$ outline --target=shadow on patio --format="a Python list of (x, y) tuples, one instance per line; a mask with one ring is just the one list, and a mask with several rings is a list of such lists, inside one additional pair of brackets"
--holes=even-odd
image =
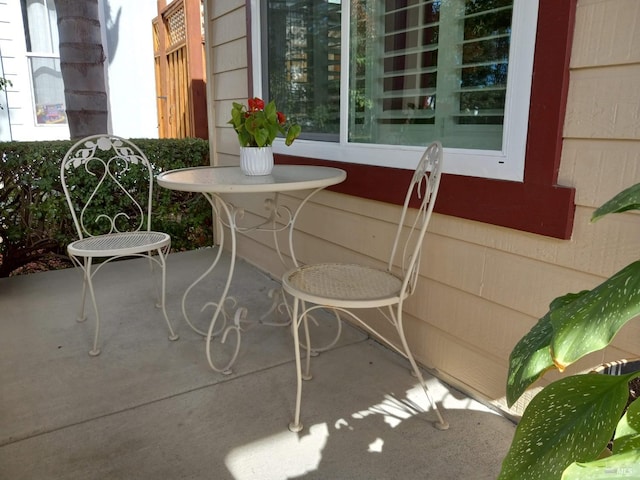
[[(159, 310), (153, 307), (147, 264), (141, 260), (127, 260), (108, 266), (96, 278), (102, 317), (102, 354), (94, 359), (88, 356), (94, 328), (91, 315), (86, 323), (75, 322), (80, 282), (80, 272), (69, 269), (0, 279), (0, 365), (0, 477), (9, 479), (205, 479), (290, 479), (294, 478), (351, 479), (496, 479), (515, 427), (513, 423), (428, 375), (428, 383), (452, 428), (441, 433), (432, 426), (434, 418), (404, 359), (348, 326), (337, 346), (312, 360), (314, 379), (304, 385), (302, 411), (305, 428), (299, 435), (286, 429), (293, 413), (295, 381), (292, 340), (289, 329), (258, 324), (245, 333), (233, 375), (225, 376), (211, 371), (205, 356), (203, 339), (185, 324), (180, 311), (180, 298), (187, 285), (205, 269), (212, 253), (211, 249), (169, 255), (167, 309), (181, 338), (176, 342), (168, 342), (166, 326)], [(232, 290), (254, 318), (271, 305), (267, 292), (279, 284), (246, 263), (239, 262)], [(213, 276), (193, 296), (194, 302), (204, 301), (207, 289), (220, 288), (221, 278)]]

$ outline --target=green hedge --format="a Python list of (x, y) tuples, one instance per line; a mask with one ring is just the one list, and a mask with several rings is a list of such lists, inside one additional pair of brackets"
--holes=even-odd
[[(42, 142), (0, 142), (0, 277), (8, 276), (18, 268), (48, 252), (65, 256), (66, 245), (77, 237), (61, 186), (59, 173), (61, 160), (75, 141), (46, 141)], [(168, 232), (172, 238), (172, 251), (189, 250), (212, 244), (212, 216), (210, 204), (199, 194), (172, 191), (156, 186), (154, 193), (154, 214), (152, 220), (152, 229)], [(155, 173), (178, 168), (210, 164), (208, 141), (193, 138), (185, 139), (131, 139), (145, 153), (154, 167)]]

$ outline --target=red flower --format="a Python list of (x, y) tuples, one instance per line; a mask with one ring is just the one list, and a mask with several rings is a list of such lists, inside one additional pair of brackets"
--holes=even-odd
[(278, 123), (282, 125), (284, 125), (286, 121), (286, 117), (283, 113), (278, 111), (277, 114)]
[(249, 111), (259, 111), (263, 110), (265, 105), (263, 100), (257, 97), (255, 97), (248, 100)]

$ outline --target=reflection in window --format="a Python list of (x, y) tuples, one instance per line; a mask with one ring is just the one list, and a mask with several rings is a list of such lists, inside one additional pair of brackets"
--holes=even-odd
[[(340, 94), (348, 96), (348, 141), (352, 143), (406, 145), (421, 146), (439, 138), (446, 147), (498, 151), (502, 149), (513, 4), (513, 0), (350, 0), (350, 34), (348, 39), (341, 29), (341, 4), (337, 1), (299, 0), (264, 0), (263, 33), (266, 37), (263, 47), (263, 91), (303, 127), (303, 138), (338, 142), (340, 129)], [(344, 41), (349, 45), (349, 92), (340, 92), (340, 74), (341, 46)]]
[(337, 1), (281, 0), (269, 0), (265, 12), (262, 31), (267, 34), (268, 55), (263, 56), (265, 64), (264, 90), (270, 99), (275, 99), (279, 109), (283, 111), (302, 126), (302, 138), (337, 141), (340, 127), (340, 68), (341, 54), (340, 5)]
[(53, 0), (21, 0), (22, 4), (25, 36), (30, 68), (36, 121), (40, 125), (66, 123), (64, 99), (64, 86), (60, 69), (59, 52), (59, 44), (56, 13)]
[(60, 63), (58, 58), (30, 57), (30, 61), (32, 76), (34, 101), (35, 101), (37, 124), (51, 124), (66, 123), (66, 119), (64, 101), (64, 87), (60, 71)]
[(445, 146), (468, 149), (501, 150), (504, 116), (513, 0), (354, 0), (352, 4), (350, 50), (351, 54), (349, 128), (350, 142), (423, 145), (439, 138)]

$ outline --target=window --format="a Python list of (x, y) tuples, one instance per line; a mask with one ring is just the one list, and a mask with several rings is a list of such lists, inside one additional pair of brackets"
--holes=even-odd
[[(562, 136), (569, 79), (569, 67), (577, 0), (538, 0), (536, 35), (531, 41), (534, 46), (533, 73), (531, 81), (530, 103), (526, 143), (523, 181), (509, 181), (461, 175), (445, 175), (435, 210), (444, 214), (562, 239), (571, 238), (575, 208), (575, 189), (556, 185), (562, 149)], [(343, 168), (348, 171), (347, 181), (330, 189), (348, 194), (401, 205), (403, 198), (391, 185), (409, 182), (410, 171), (397, 168), (382, 168), (377, 166), (351, 163), (341, 163), (325, 159), (321, 154), (304, 156), (283, 150), (276, 158), (280, 164), (295, 163), (322, 164)], [(254, 62), (252, 76), (253, 94), (260, 95), (261, 65)], [(262, 41), (253, 28), (249, 40), (254, 57), (259, 54)], [(246, 0), (251, 7), (251, 18), (257, 19), (259, 0)], [(511, 36), (511, 42), (525, 42), (517, 36)], [(535, 17), (525, 16), (528, 23), (535, 24)], [(340, 161), (347, 162), (352, 159), (345, 153)]]
[(56, 14), (53, 0), (22, 0), (23, 18), (27, 52), (32, 82), (33, 101), (35, 109), (35, 116), (37, 125), (46, 125), (66, 123), (64, 100), (64, 87), (61, 73), (58, 46), (59, 45)]
[(339, 1), (304, 1), (271, 0), (266, 2), (262, 25), (268, 39), (263, 44), (263, 96), (275, 99), (280, 109), (303, 126), (303, 138), (311, 140), (339, 142), (340, 120), (340, 93), (342, 44), (341, 31), (341, 7)]
[(467, 1), (432, 1), (358, 2), (351, 23), (349, 123), (348, 128), (350, 141), (364, 143), (391, 143), (397, 145), (425, 145), (436, 137), (449, 147), (470, 149), (501, 150), (504, 116), (513, 0)]
[(333, 160), (412, 169), (416, 160), (416, 153), (435, 138), (444, 142), (447, 158), (447, 172), (480, 177), (522, 181), (523, 177), (534, 45), (538, 1), (528, 0), (294, 0), (254, 0), (254, 18), (261, 18), (261, 37), (255, 30), (252, 38), (262, 38), (259, 65), (254, 65), (254, 88), (257, 94), (277, 101), (280, 108), (303, 125), (302, 140), (290, 147), (275, 145), (276, 152)]

